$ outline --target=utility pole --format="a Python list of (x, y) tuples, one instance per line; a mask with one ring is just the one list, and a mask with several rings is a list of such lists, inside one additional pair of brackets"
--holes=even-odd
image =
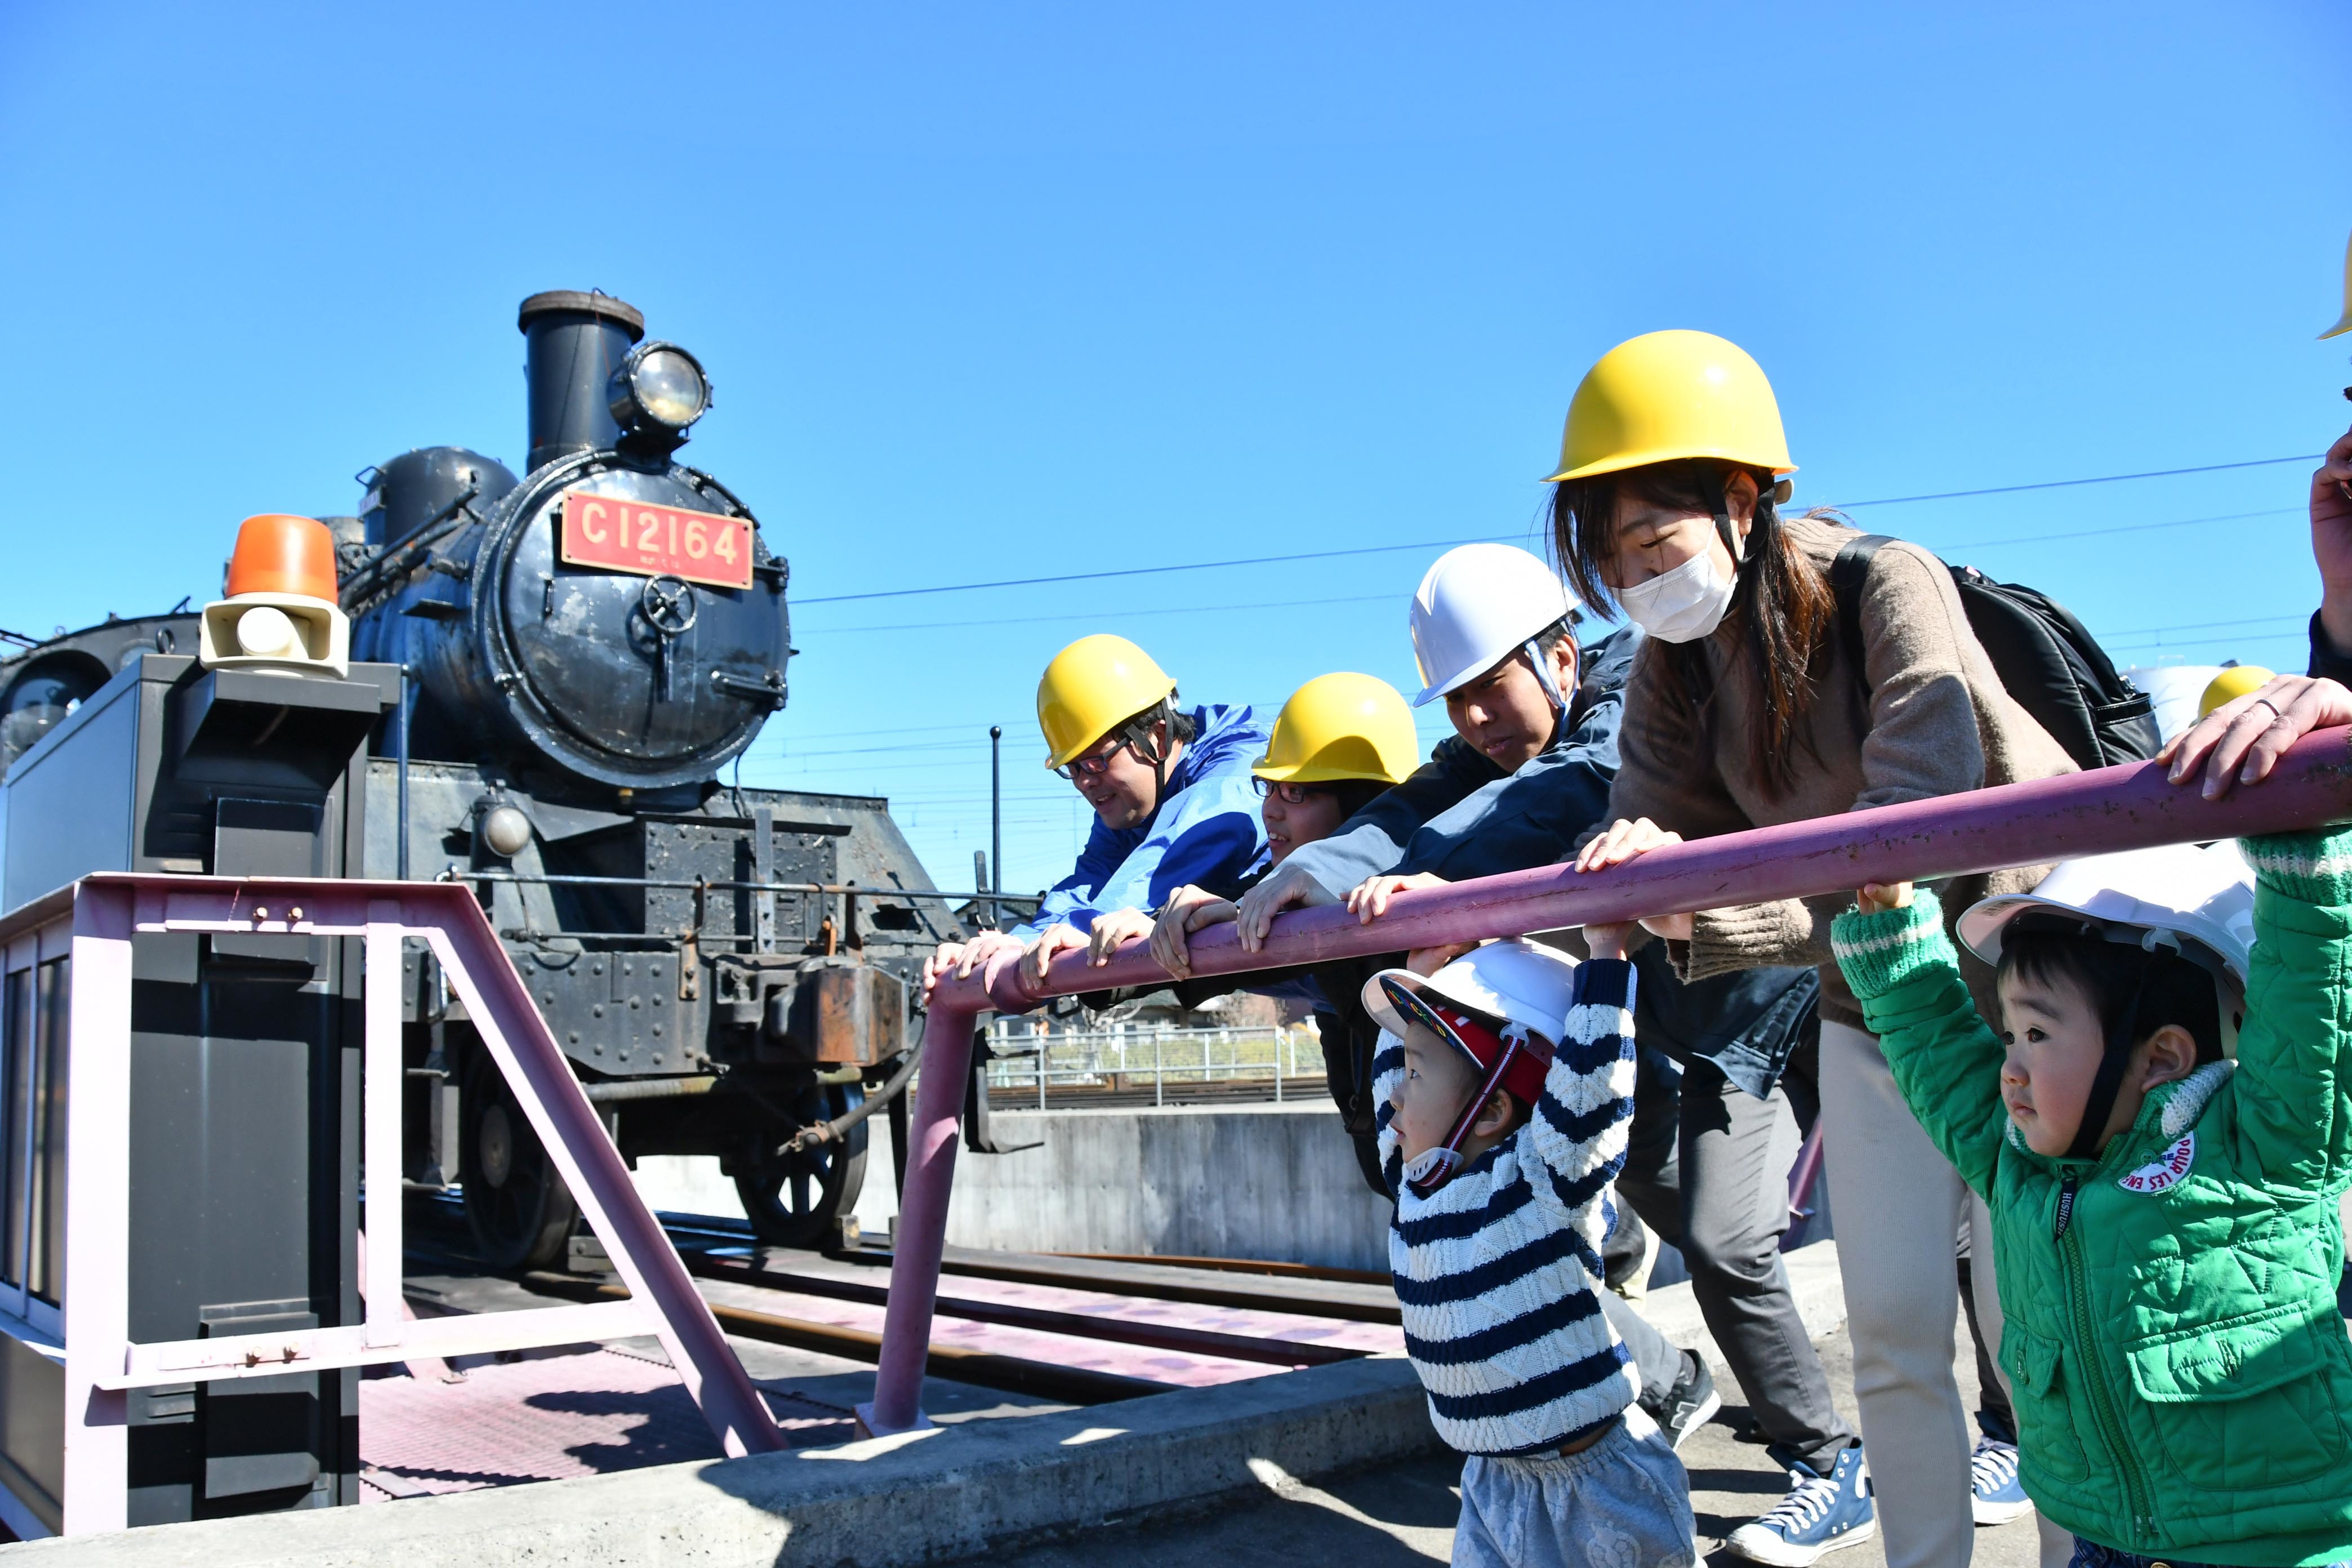
[(992, 725), (990, 731), (992, 745), (992, 836), (990, 891), (992, 895), (990, 906), (992, 924), (1002, 930), (1002, 913), (1001, 903), (1003, 866), (1001, 797), (1001, 752), (1002, 726)]

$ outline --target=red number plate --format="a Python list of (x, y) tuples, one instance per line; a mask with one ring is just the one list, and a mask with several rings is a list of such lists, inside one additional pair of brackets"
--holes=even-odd
[(573, 489), (563, 494), (561, 504), (560, 552), (563, 563), (650, 576), (674, 576), (689, 581), (740, 589), (750, 587), (752, 575), (752, 532), (749, 521), (697, 511), (643, 505), (633, 500)]

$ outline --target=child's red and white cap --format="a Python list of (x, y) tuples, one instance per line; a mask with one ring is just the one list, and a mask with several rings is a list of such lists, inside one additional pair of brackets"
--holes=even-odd
[(1523, 1035), (1524, 1053), (1503, 1084), (1526, 1103), (1533, 1104), (1574, 995), (1575, 962), (1566, 954), (1517, 937), (1485, 943), (1425, 977), (1403, 968), (1381, 970), (1369, 979), (1362, 991), (1363, 1005), (1381, 1028), (1402, 1038), (1413, 1020), (1421, 1022), (1452, 1041), (1483, 1069), (1490, 1069), (1500, 1057), (1507, 1033)]

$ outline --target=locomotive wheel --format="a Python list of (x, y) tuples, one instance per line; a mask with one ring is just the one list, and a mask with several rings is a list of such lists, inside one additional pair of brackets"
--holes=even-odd
[[(757, 1153), (740, 1169), (735, 1179), (739, 1196), (755, 1236), (767, 1245), (805, 1248), (826, 1245), (837, 1239), (839, 1217), (853, 1207), (863, 1186), (867, 1148), (867, 1127), (862, 1121), (842, 1139), (804, 1151), (778, 1153), (797, 1128), (763, 1130), (757, 1141)], [(813, 1087), (793, 1107), (810, 1122), (836, 1118), (861, 1104), (865, 1096), (856, 1085)]]
[(577, 1207), (520, 1105), (486, 1050), (469, 1051), (460, 1110), (463, 1206), (481, 1260), (499, 1269), (539, 1268), (563, 1258)]

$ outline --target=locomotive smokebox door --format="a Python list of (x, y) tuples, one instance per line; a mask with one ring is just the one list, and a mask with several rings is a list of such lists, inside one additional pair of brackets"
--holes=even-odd
[(778, 988), (769, 994), (760, 1053), (764, 1059), (841, 1066), (872, 1066), (903, 1049), (907, 1014), (907, 986), (898, 976), (851, 959), (814, 960), (800, 971), (797, 984)]

